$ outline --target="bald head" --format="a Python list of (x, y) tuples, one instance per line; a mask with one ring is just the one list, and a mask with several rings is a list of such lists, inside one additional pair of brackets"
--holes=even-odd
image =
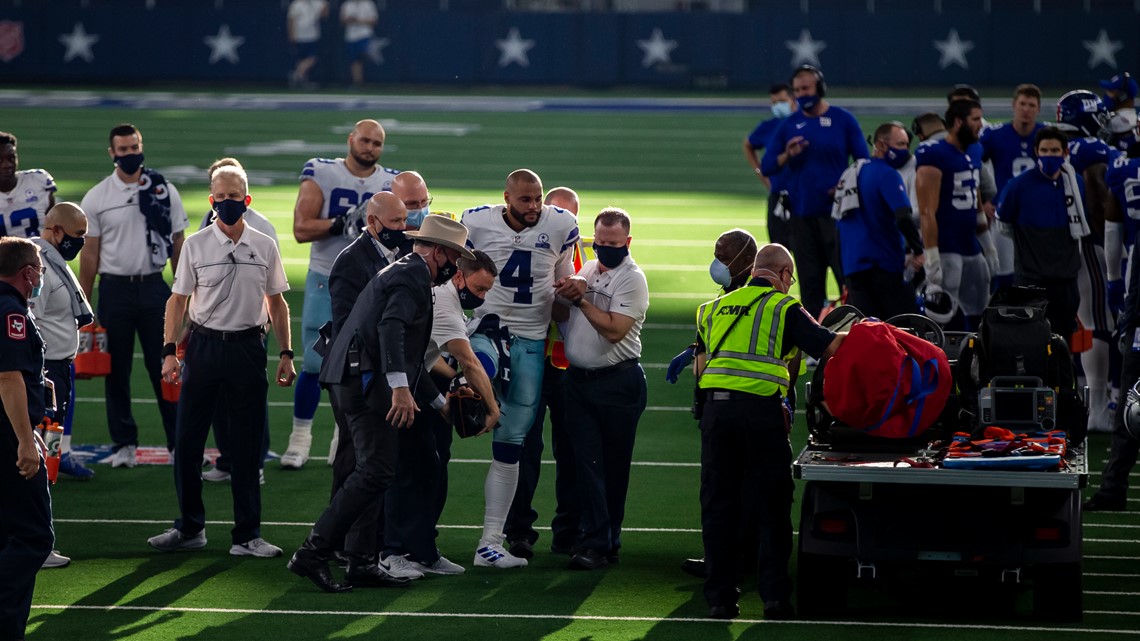
[[(71, 260), (82, 246), (82, 240), (78, 241), (67, 239), (85, 239), (88, 229), (88, 223), (85, 213), (78, 204), (70, 202), (61, 202), (52, 207), (46, 215), (41, 236), (61, 251), (66, 260)], [(60, 245), (67, 241), (66, 248)]]
[(417, 171), (403, 171), (393, 179), (391, 187), (392, 193), (403, 202), (406, 208), (413, 209), (420, 207), (422, 202), (429, 198), (428, 188), (424, 179)]
[(87, 222), (85, 213), (78, 204), (70, 202), (61, 202), (52, 207), (45, 216), (45, 226), (50, 227), (58, 225), (63, 227), (67, 230), (71, 230), (73, 227), (81, 225), (85, 230)]
[(515, 170), (508, 175), (505, 186), (505, 191), (510, 192), (517, 188), (525, 186), (529, 187), (537, 184), (541, 188), (541, 180), (537, 174), (531, 170), (523, 168)]
[(753, 267), (753, 275), (758, 275), (756, 272), (760, 270), (769, 270), (778, 274), (784, 269), (794, 270), (794, 262), (792, 256), (786, 247), (777, 243), (771, 243), (762, 247), (757, 251)]
[(510, 173), (505, 184), (504, 199), (507, 206), (507, 223), (517, 232), (527, 227), (533, 227), (538, 224), (543, 203), (543, 193), (541, 181), (537, 174), (528, 169), (518, 169)]
[(407, 212), (403, 202), (392, 192), (381, 192), (373, 195), (368, 203), (366, 212), (366, 225), (373, 234), (379, 236), (383, 227), (392, 230), (404, 230)]
[(383, 127), (377, 120), (371, 119), (363, 119), (355, 123), (352, 133), (354, 135), (378, 135), (382, 138), (385, 133)]
[(348, 137), (349, 155), (346, 161), (352, 161), (356, 167), (350, 165), (349, 169), (357, 171), (371, 170), (379, 160), (385, 139), (385, 133), (383, 128), (377, 120), (365, 119), (357, 122)]
[(544, 203), (550, 205), (569, 211), (576, 216), (579, 210), (579, 200), (578, 196), (574, 190), (564, 186), (560, 186), (551, 189), (547, 192)]

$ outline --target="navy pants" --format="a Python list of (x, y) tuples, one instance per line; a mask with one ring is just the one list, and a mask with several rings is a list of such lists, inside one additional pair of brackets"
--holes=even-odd
[(854, 273), (845, 275), (848, 292), (847, 304), (854, 306), (865, 315), (885, 320), (901, 314), (912, 314), (917, 313), (916, 299), (913, 287), (903, 280), (902, 272), (892, 272), (873, 267)]
[(818, 317), (825, 304), (826, 298), (826, 274), (829, 266), (832, 270), (841, 291), (844, 285), (843, 271), (839, 259), (839, 244), (834, 220), (826, 215), (812, 217), (792, 215), (790, 221), (796, 271), (799, 278), (801, 295), (803, 306), (813, 318)]
[(211, 424), (218, 412), (225, 412), (229, 417), (224, 440), (228, 449), (235, 525), (231, 532), (233, 544), (241, 544), (260, 537), (261, 502), (258, 470), (262, 452), (267, 392), (266, 351), (260, 335), (252, 335), (239, 340), (225, 341), (194, 330), (190, 336), (182, 376), (182, 387), (178, 410), (174, 463), (175, 483), (181, 515), (174, 526), (189, 537), (205, 528), (205, 509), (202, 497), (201, 463)]
[(569, 430), (575, 456), (580, 512), (578, 545), (580, 549), (592, 549), (609, 555), (616, 554), (621, 545), (620, 539), (637, 425), (647, 403), (647, 389), (644, 373), (639, 364), (623, 370), (592, 377), (574, 368), (569, 369), (565, 380), (566, 406), (575, 408), (576, 423)]
[(45, 360), (44, 367), (47, 378), (53, 381), (55, 385), (55, 393), (56, 411), (54, 420), (62, 426), (70, 413), (72, 392), (71, 358), (62, 360)]
[(574, 453), (568, 432), (562, 388), (565, 372), (546, 361), (542, 391), (534, 422), (524, 441), (517, 489), (503, 530), (509, 541), (525, 540), (533, 545), (539, 537), (534, 527), (538, 515), (532, 504), (540, 476), (542, 456), (544, 448), (543, 429), (548, 409), (550, 414), (552, 451), (555, 462), (555, 486), (556, 508), (552, 524), (552, 548), (569, 550), (576, 542), (580, 517)]
[(51, 502), (43, 459), (38, 474), (30, 479), (23, 479), (14, 463), (17, 457), (17, 443), (10, 423), (4, 414), (0, 419), (0, 493), (0, 640), (23, 639), (31, 606), (36, 575), (52, 550), (54, 542)]
[(116, 451), (126, 445), (138, 445), (138, 427), (133, 416), (130, 383), (136, 334), (142, 347), (143, 359), (159, 409), (169, 449), (174, 447), (177, 404), (163, 400), (161, 390), (161, 372), (165, 306), (171, 292), (160, 273), (144, 277), (142, 281), (133, 282), (125, 277), (102, 275), (99, 280), (98, 316), (107, 333), (108, 349), (111, 356), (111, 371), (104, 381), (108, 428)]
[(701, 478), (702, 534), (708, 578), (703, 589), (709, 606), (727, 606), (735, 604), (738, 598), (737, 582), (741, 556), (741, 519), (746, 510), (744, 502), (752, 502), (758, 523), (759, 539), (751, 542), (758, 550), (757, 578), (759, 595), (765, 602), (789, 600), (793, 587), (788, 568), (792, 547), (792, 527), (790, 513), (794, 488), (791, 472), (792, 455), (785, 416), (779, 397), (755, 397), (742, 400), (708, 401), (701, 422)]
[[(1129, 486), (1128, 476), (1136, 464), (1140, 448), (1140, 441), (1131, 436), (1123, 423), (1123, 415), (1126, 404), (1122, 398), (1116, 413), (1111, 440), (1111, 450), (1108, 462), (1103, 472), (1101, 486), (1097, 493), (1107, 498), (1118, 499), (1125, 498)], [(1130, 389), (1140, 377), (1140, 352), (1129, 351), (1125, 354), (1121, 374), (1121, 392)]]

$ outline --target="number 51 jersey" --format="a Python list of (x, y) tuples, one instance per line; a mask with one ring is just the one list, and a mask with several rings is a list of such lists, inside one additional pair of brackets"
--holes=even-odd
[(468, 245), (489, 254), (499, 271), (497, 282), (488, 293), (484, 304), (475, 311), (476, 321), (489, 313), (497, 314), (513, 335), (536, 340), (545, 338), (548, 332), (555, 279), (574, 274), (572, 258), (579, 235), (576, 218), (569, 211), (543, 204), (537, 225), (515, 232), (504, 220), (506, 205), (485, 205), (464, 211), (461, 220), (468, 230)]

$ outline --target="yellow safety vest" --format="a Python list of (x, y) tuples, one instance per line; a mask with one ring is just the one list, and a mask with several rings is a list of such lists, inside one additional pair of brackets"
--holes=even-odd
[(796, 301), (793, 297), (782, 293), (769, 286), (746, 286), (700, 306), (697, 312), (698, 333), (706, 349), (717, 351), (710, 353), (706, 367), (700, 377), (699, 387), (733, 390), (764, 396), (785, 395), (790, 382), (787, 360), (793, 357), (797, 350), (790, 345), (784, 355), (777, 352), (782, 346), (786, 315)]

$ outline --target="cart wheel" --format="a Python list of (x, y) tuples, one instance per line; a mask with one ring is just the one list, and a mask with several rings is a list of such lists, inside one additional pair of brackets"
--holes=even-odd
[(1080, 561), (1070, 563), (1044, 564), (1035, 566), (1033, 576), (1033, 609), (1035, 617), (1055, 621), (1078, 622), (1082, 620), (1083, 613), (1082, 566)]
[(801, 616), (806, 618), (836, 616), (841, 614), (846, 610), (848, 593), (848, 562), (847, 558), (806, 553), (801, 550), (798, 554), (797, 569), (797, 607)]

